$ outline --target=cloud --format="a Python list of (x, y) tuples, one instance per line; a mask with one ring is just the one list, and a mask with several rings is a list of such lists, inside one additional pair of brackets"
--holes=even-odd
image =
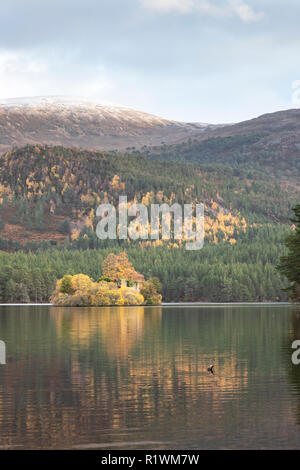
[(247, 4), (240, 0), (230, 0), (229, 3), (229, 7), (231, 8), (232, 12), (236, 14), (240, 19), (246, 23), (249, 23), (259, 21), (264, 17), (264, 13), (262, 12), (254, 12), (252, 8)]
[(140, 0), (142, 7), (161, 13), (167, 13), (172, 11), (185, 14), (190, 13), (198, 13), (204, 16), (208, 16), (218, 18), (230, 18), (237, 17), (244, 22), (248, 23), (260, 21), (264, 16), (264, 12), (256, 12), (243, 0), (227, 0), (221, 4), (217, 4), (210, 0)]
[[(33, 0), (11, 0), (0, 2), (0, 98), (40, 95), (72, 95), (114, 102), (144, 110), (167, 118), (190, 121), (232, 122), (275, 110), (291, 107), (292, 94), (295, 104), (299, 100), (298, 87), (291, 91), (291, 83), (299, 77), (298, 57), (300, 45), (299, 28), (300, 2), (295, 0), (183, 0)], [(50, 27), (45, 27), (45, 17)]]
[(81, 73), (78, 69), (76, 75), (72, 66), (72, 61), (66, 56), (60, 56), (56, 55), (55, 59), (51, 57), (46, 60), (38, 54), (27, 52), (26, 57), (24, 53), (0, 51), (0, 86), (1, 94), (0, 99), (31, 96), (46, 95), (68, 95), (81, 96), (86, 98), (95, 97), (99, 97), (103, 99), (106, 95), (115, 93), (113, 80), (102, 67), (96, 66), (86, 67)]
[(0, 80), (1, 98), (4, 98), (14, 96), (25, 96), (28, 94), (32, 94), (34, 88), (33, 84), (43, 76), (47, 76), (48, 68), (47, 64), (33, 57), (29, 54), (25, 59), (21, 54), (13, 52), (0, 51)]
[(141, 0), (141, 5), (145, 8), (164, 13), (171, 11), (177, 11), (181, 13), (186, 13), (191, 11), (194, 7), (194, 0)]

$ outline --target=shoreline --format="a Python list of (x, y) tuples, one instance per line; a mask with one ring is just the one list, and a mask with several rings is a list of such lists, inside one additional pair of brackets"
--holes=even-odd
[[(167, 303), (164, 302), (159, 305), (138, 305), (129, 306), (131, 305), (124, 305), (121, 307), (131, 307), (129, 308), (138, 307), (182, 307), (187, 306), (185, 307), (218, 306), (293, 306), (297, 305), (290, 302), (220, 302), (216, 303), (212, 302), (180, 302), (176, 303), (171, 302)], [(49, 306), (62, 308), (62, 306), (56, 305), (49, 303), (0, 303), (0, 307), (5, 306), (21, 306), (25, 307), (34, 306), (38, 307), (43, 306)], [(96, 308), (119, 307), (115, 305), (106, 305), (104, 306), (96, 306), (74, 307), (64, 307), (67, 308), (89, 308), (91, 307)]]

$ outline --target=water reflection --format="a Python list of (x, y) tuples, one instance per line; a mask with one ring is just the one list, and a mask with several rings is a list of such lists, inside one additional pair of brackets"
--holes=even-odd
[[(292, 307), (152, 307), (75, 308), (37, 307), (0, 307), (0, 337), (7, 343), (8, 365), (0, 367), (0, 445), (6, 447), (43, 448), (241, 448), (300, 447), (300, 367), (292, 366), (290, 344), (299, 331), (299, 319)], [(207, 373), (207, 365), (215, 363), (215, 375)]]
[[(296, 418), (298, 425), (300, 425), (300, 365), (297, 366), (290, 363), (288, 369), (288, 375), (289, 381), (292, 386), (292, 390), (293, 394), (297, 399), (294, 405), (294, 414)], [(288, 342), (291, 344), (296, 340), (300, 340), (300, 310), (298, 307), (294, 307), (293, 312), (294, 313), (291, 320), (290, 328), (288, 336), (289, 336)], [(285, 356), (291, 355), (291, 351), (284, 348)]]

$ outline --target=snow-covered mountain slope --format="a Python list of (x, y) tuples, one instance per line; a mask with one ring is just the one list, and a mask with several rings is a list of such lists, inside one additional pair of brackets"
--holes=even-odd
[(172, 143), (189, 137), (214, 127), (207, 124), (189, 123), (184, 123), (168, 120), (123, 106), (100, 102), (90, 102), (76, 98), (64, 97), (35, 97), (31, 98), (20, 98), (5, 100), (0, 100), (0, 151), (4, 151), (16, 146), (22, 146), (36, 143), (77, 147), (99, 150), (114, 149), (123, 149), (134, 146), (139, 147), (146, 145), (159, 145), (163, 142)]

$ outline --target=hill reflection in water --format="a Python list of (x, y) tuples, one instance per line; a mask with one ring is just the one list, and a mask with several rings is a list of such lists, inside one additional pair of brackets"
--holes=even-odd
[[(300, 320), (293, 307), (283, 306), (138, 307), (86, 308), (25, 307), (0, 307), (0, 338), (6, 342), (8, 358), (7, 366), (0, 366), (0, 447), (5, 448), (173, 448), (300, 448), (300, 368), (291, 364), (291, 344), (300, 330)], [(215, 363), (215, 376), (207, 372), (207, 365)]]

